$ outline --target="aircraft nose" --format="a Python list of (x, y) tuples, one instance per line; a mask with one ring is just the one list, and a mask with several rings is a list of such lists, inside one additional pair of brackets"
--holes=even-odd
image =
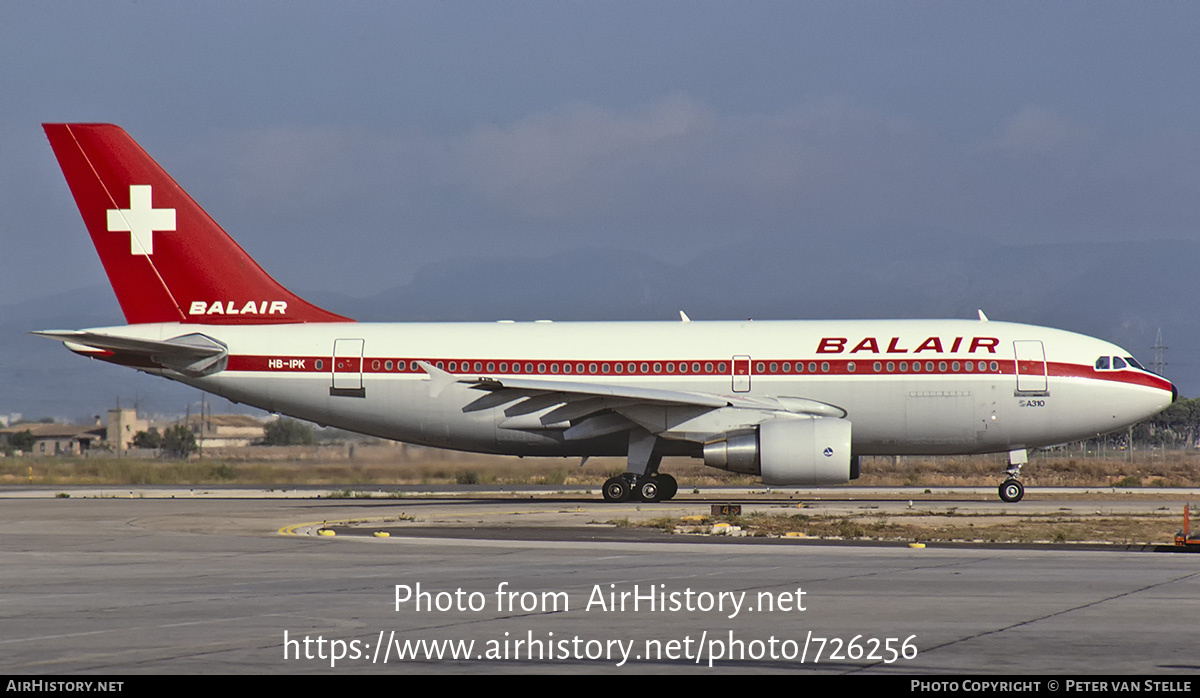
[(1172, 383), (1171, 384), (1172, 399), (1171, 401), (1172, 405), (1178, 398), (1178, 390), (1176, 386)]

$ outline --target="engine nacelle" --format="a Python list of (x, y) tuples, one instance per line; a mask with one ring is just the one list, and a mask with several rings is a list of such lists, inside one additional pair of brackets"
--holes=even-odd
[(843, 484), (859, 476), (857, 458), (851, 458), (851, 423), (845, 419), (815, 417), (811, 418), (782, 418), (765, 421), (752, 430), (727, 434), (724, 439), (704, 444), (704, 464), (722, 469), (760, 476), (764, 484), (780, 486), (792, 485), (805, 486)]

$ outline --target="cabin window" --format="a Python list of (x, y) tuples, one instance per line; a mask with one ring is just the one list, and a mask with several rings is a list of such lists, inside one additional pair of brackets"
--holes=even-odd
[(856, 366), (855, 362), (848, 362), (846, 366), (848, 372), (852, 373), (856, 371)]

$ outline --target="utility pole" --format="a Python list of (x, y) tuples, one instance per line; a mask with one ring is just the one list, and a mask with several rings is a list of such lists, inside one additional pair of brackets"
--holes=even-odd
[(205, 394), (201, 391), (200, 416), (200, 437), (198, 441), (198, 453), (200, 460), (203, 460), (203, 444), (206, 424), (205, 409)]
[(1164, 353), (1167, 348), (1163, 344), (1161, 328), (1159, 328), (1157, 334), (1156, 343), (1152, 348), (1155, 352), (1153, 366), (1153, 371), (1157, 374), (1165, 377), (1165, 369), (1167, 365), (1164, 358)]

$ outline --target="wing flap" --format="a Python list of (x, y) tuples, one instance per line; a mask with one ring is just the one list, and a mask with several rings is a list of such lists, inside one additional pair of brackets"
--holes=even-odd
[(453, 383), (486, 393), (469, 404), (463, 411), (474, 411), (508, 405), (498, 427), (533, 431), (561, 430), (563, 438), (569, 440), (588, 439), (642, 427), (663, 438), (701, 442), (715, 434), (723, 433), (726, 427), (757, 423), (782, 413), (841, 418), (846, 416), (846, 410), (833, 405), (800, 397), (759, 398), (743, 395), (723, 395), (579, 381), (487, 376), (458, 376), (420, 361), (429, 376), (431, 394), (439, 394)]

